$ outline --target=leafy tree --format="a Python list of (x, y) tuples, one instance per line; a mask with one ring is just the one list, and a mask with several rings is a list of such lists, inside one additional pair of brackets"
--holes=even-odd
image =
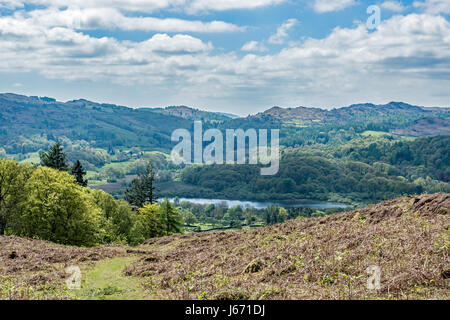
[(63, 171), (67, 171), (68, 169), (66, 162), (66, 155), (63, 151), (62, 147), (59, 142), (56, 142), (51, 149), (47, 152), (45, 152), (40, 154), (41, 164), (44, 166), (52, 168), (58, 170)]
[(127, 243), (131, 244), (131, 230), (133, 227), (136, 219), (128, 203), (122, 200), (116, 200), (110, 195), (101, 190), (93, 190), (92, 193), (96, 205), (101, 209), (102, 215), (101, 226), (105, 231), (103, 243)]
[(264, 210), (264, 219), (267, 225), (270, 225), (284, 222), (288, 219), (288, 215), (287, 210), (277, 205), (273, 205), (271, 206), (270, 206)]
[(180, 215), (182, 221), (189, 225), (193, 225), (197, 223), (198, 221), (196, 217), (191, 211), (186, 209), (182, 209)]
[(139, 209), (139, 223), (141, 226), (142, 232), (144, 239), (147, 239), (162, 236), (166, 234), (165, 228), (165, 224), (162, 215), (161, 207), (157, 204), (147, 204)]
[(78, 159), (75, 164), (72, 166), (71, 171), (70, 173), (75, 177), (76, 181), (80, 186), (87, 187), (88, 182), (86, 178), (85, 180), (84, 177), (86, 174), (86, 172), (83, 167), (80, 161)]
[(133, 207), (142, 208), (146, 204), (153, 204), (157, 203), (154, 184), (155, 178), (155, 174), (152, 163), (150, 161), (146, 167), (146, 171), (142, 174), (138, 174), (138, 177), (132, 181), (131, 186), (126, 190), (125, 194), (125, 198)]
[(32, 174), (25, 186), (27, 200), (22, 211), (17, 215), (17, 219), (12, 228), (14, 234), (46, 240), (68, 245), (91, 246), (100, 243), (104, 232), (100, 227), (101, 213), (88, 189), (82, 187), (76, 184), (74, 177), (69, 174), (46, 167), (38, 167)]
[(182, 227), (183, 223), (181, 222), (180, 215), (178, 211), (170, 202), (170, 201), (166, 198), (164, 202), (161, 205), (161, 215), (166, 235), (169, 235), (173, 233), (178, 233), (182, 232)]
[(19, 165), (17, 162), (12, 160), (0, 159), (0, 235), (4, 234), (7, 227), (13, 214), (17, 212), (25, 199), (24, 187), (33, 170), (33, 167), (25, 165)]

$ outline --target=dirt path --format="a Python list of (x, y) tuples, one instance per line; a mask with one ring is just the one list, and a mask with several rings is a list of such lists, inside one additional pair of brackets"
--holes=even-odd
[(94, 267), (82, 270), (82, 288), (75, 292), (76, 299), (91, 300), (141, 300), (148, 299), (151, 297), (142, 286), (142, 280), (136, 277), (128, 277), (123, 274), (123, 269), (138, 258), (135, 257), (120, 257), (100, 261)]

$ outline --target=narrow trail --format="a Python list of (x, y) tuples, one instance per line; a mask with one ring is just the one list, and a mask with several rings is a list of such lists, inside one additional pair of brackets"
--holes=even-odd
[(82, 288), (76, 291), (75, 296), (76, 299), (91, 300), (146, 300), (151, 298), (142, 285), (142, 280), (138, 278), (125, 276), (122, 271), (130, 264), (138, 259), (137, 257), (119, 257), (100, 261), (93, 266), (82, 270)]

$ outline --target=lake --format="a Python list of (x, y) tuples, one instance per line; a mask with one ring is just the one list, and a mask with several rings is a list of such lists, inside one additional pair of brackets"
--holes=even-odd
[[(221, 205), (229, 207), (234, 207), (239, 205), (244, 208), (264, 209), (272, 205), (277, 205), (282, 206), (286, 208), (291, 208), (298, 207), (318, 209), (321, 210), (335, 208), (347, 208), (348, 206), (343, 204), (326, 202), (314, 201), (302, 200), (304, 201), (281, 201), (269, 202), (247, 201), (231, 200), (217, 199), (187, 198), (179, 198), (179, 202), (186, 201), (196, 204), (200, 204), (204, 205), (208, 204)], [(170, 201), (174, 201), (174, 198), (171, 198)]]

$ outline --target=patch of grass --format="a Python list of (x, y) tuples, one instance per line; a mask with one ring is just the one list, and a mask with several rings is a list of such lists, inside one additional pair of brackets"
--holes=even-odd
[(390, 136), (392, 135), (386, 132), (378, 131), (372, 131), (368, 130), (370, 131), (366, 131), (361, 134), (362, 136), (367, 137), (371, 136), (372, 137), (379, 137)]
[(140, 300), (149, 299), (148, 295), (143, 287), (140, 279), (135, 277), (128, 277), (123, 274), (123, 269), (128, 265), (135, 261), (136, 257), (121, 257), (105, 260), (99, 262), (91, 268), (86, 270), (83, 273), (82, 288), (74, 293), (77, 299), (88, 300), (102, 300), (106, 299), (111, 300)]

